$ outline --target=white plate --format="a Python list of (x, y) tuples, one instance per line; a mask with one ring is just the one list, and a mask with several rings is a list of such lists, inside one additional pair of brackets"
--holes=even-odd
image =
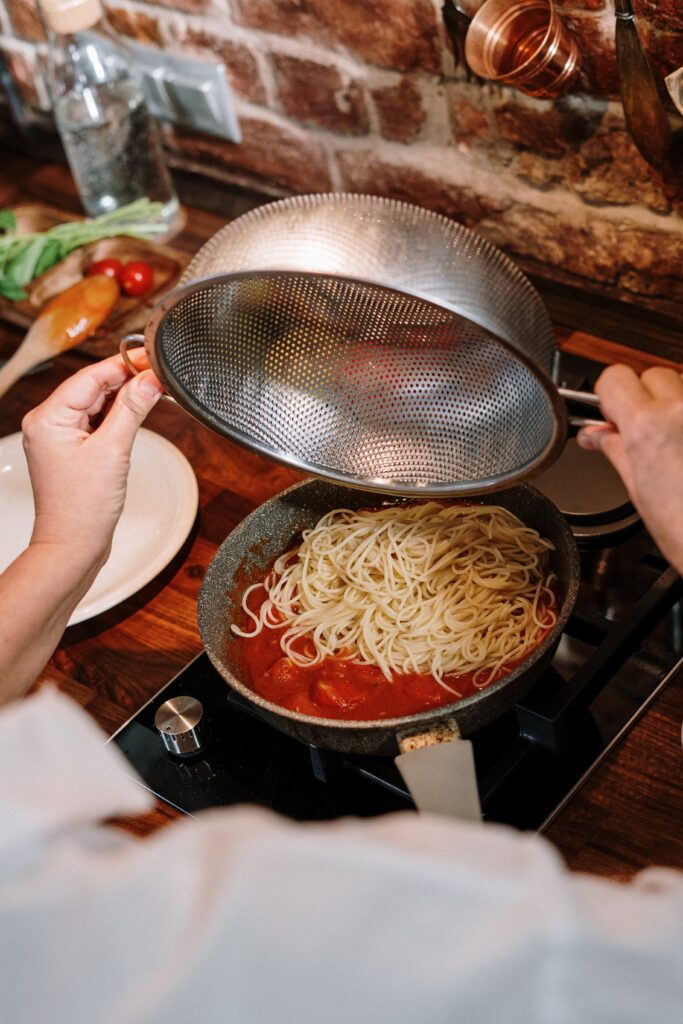
[[(140, 429), (134, 445), (125, 507), (115, 533), (110, 557), (70, 619), (69, 625), (76, 624), (111, 608), (137, 591), (152, 579), (167, 565), (183, 544), (194, 522), (198, 504), (198, 489), (195, 475), (185, 456), (170, 442), (150, 430)], [(0, 570), (4, 570), (27, 545), (32, 531), (34, 508), (31, 488), (20, 432), (0, 439)]]

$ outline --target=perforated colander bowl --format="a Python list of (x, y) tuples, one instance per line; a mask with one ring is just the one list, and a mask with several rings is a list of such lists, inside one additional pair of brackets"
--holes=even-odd
[(553, 380), (555, 341), (550, 321), (534, 288), (509, 259), (474, 233), (423, 209), (374, 197), (337, 195), (295, 198), (259, 208), (227, 226), (203, 247), (188, 269), (182, 285), (159, 303), (148, 322), (144, 338), (150, 361), (172, 396), (197, 418), (239, 443), (297, 468), (353, 486), (408, 495), (465, 495), (498, 489), (535, 474), (556, 456), (566, 437), (566, 412)]

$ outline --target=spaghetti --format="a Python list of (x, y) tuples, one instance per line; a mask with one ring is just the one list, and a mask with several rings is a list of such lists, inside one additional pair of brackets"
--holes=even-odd
[[(376, 510), (336, 509), (324, 515), (313, 529), (304, 531), (301, 544), (278, 558), (265, 580), (246, 589), (241, 603), (249, 623), (246, 629), (231, 627), (236, 636), (255, 637), (265, 629), (280, 629), (280, 648), (295, 666), (311, 667), (331, 658), (377, 666), (388, 681), (396, 674), (428, 674), (457, 697), (461, 694), (450, 685), (453, 676), (474, 672), (475, 687), (484, 688), (505, 665), (525, 658), (556, 621), (556, 602), (548, 555), (554, 546), (508, 511), (495, 505), (442, 505), (432, 502), (410, 506), (390, 506)], [(266, 591), (257, 608), (252, 597), (262, 587)]]

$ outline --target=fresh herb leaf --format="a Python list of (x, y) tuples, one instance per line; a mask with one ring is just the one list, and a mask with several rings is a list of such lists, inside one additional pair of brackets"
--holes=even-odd
[(16, 229), (16, 219), (12, 210), (8, 209), (2, 209), (0, 212), (0, 232), (7, 233), (13, 233)]
[(54, 238), (47, 238), (35, 266), (33, 276), (34, 278), (39, 276), (58, 262), (64, 257), (63, 247), (60, 241)]
[(4, 275), (0, 275), (0, 295), (11, 301), (19, 301), (27, 298), (27, 292), (14, 281)]
[(34, 278), (37, 265), (47, 241), (44, 237), (38, 236), (31, 241), (16, 254), (9, 262), (5, 269), (6, 276), (10, 277), (20, 286), (25, 286)]

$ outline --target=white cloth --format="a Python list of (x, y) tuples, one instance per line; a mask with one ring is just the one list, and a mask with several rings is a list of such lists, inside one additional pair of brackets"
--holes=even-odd
[(299, 826), (252, 807), (208, 812), (198, 820), (187, 819), (142, 842), (98, 823), (103, 816), (144, 810), (150, 802), (145, 791), (125, 774), (129, 766), (82, 711), (55, 691), (45, 691), (0, 713), (0, 1020), (12, 1024), (322, 1024), (654, 1024), (683, 1020), (683, 874), (649, 870), (629, 887), (569, 874), (547, 842), (500, 827), (464, 824), (406, 813), (369, 821)]

